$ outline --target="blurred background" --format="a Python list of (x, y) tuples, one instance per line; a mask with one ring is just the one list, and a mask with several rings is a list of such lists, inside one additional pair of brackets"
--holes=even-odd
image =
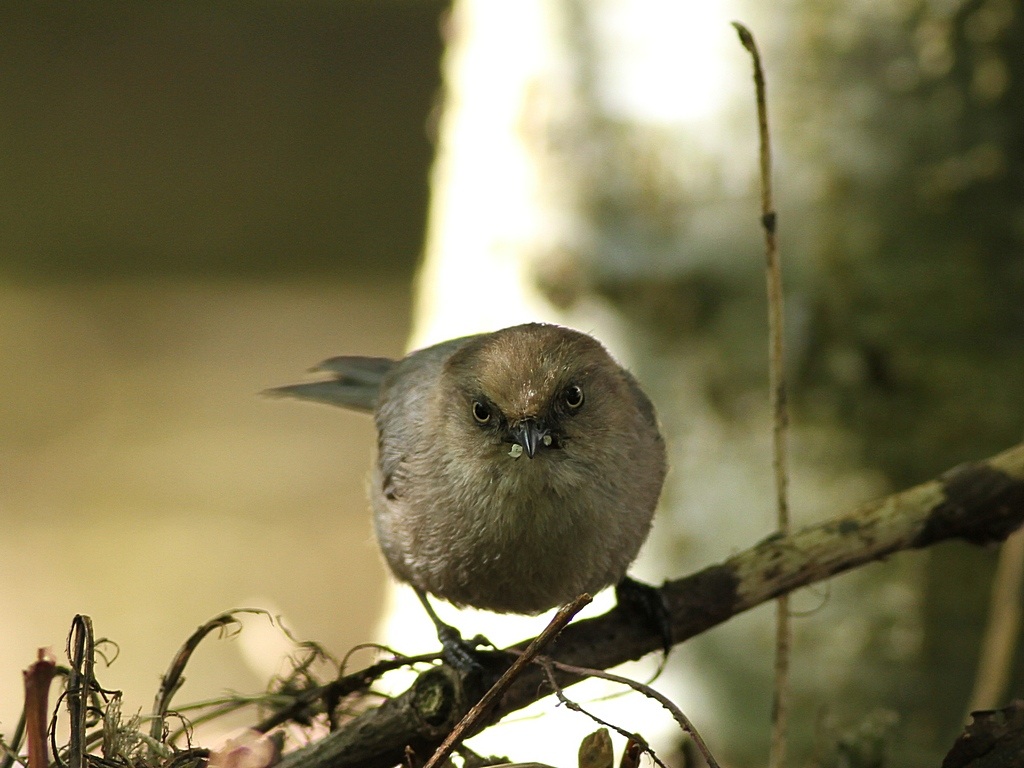
[[(757, 34), (766, 62), (775, 146), (793, 408), (792, 466), (795, 523), (806, 523), (1017, 443), (1024, 434), (1024, 10), (1016, 0), (761, 3), (549, 0), (343, 0), (335, 3), (0, 5), (0, 200), (0, 621), (0, 732), (10, 735), (20, 707), (20, 674), (41, 645), (60, 651), (73, 614), (86, 612), (122, 654), (98, 679), (126, 693), (126, 711), (148, 708), (169, 658), (195, 626), (231, 606), (264, 606), (337, 654), (375, 635), (388, 582), (372, 539), (364, 492), (373, 441), (369, 418), (258, 397), (334, 353), (400, 354), (407, 344), (542, 317), (598, 333), (646, 384), (665, 424), (673, 465), (658, 523), (637, 573), (654, 582), (704, 566), (767, 536), (772, 525), (763, 274), (749, 62), (727, 22), (739, 18)], [(894, 558), (796, 596), (794, 755), (822, 766), (887, 752), (901, 765), (936, 765), (961, 725), (971, 697), (996, 552), (951, 545)], [(772, 609), (741, 617), (676, 650), (663, 683), (731, 766), (763, 765), (767, 741)], [(255, 623), (235, 639), (201, 645), (178, 701), (261, 687), (280, 664), (281, 645)], [(1021, 694), (1024, 670), (1012, 665), (993, 704)]]
[[(428, 119), (439, 88), (439, 2), (140, 4), (97, 2), (79, 5), (4, 3), (0, 9), (0, 167), (0, 526), (0, 732), (11, 735), (20, 707), (20, 673), (41, 645), (61, 653), (73, 614), (91, 614), (98, 634), (120, 644), (121, 657), (99, 680), (126, 693), (126, 712), (149, 707), (171, 655), (198, 624), (230, 607), (260, 605), (281, 613), (300, 638), (318, 638), (337, 653), (372, 637), (386, 578), (372, 536), (364, 490), (374, 442), (369, 418), (284, 405), (258, 396), (267, 387), (299, 379), (311, 364), (336, 353), (400, 354), (408, 333), (411, 273), (422, 246), (431, 148)], [(230, 690), (259, 690), (280, 662), (275, 647), (244, 656), (237, 641), (204, 645), (191, 664), (182, 701)]]

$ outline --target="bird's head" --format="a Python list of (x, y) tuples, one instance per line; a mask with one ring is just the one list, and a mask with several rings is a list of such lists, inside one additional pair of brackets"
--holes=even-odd
[(585, 334), (559, 326), (529, 323), (470, 340), (447, 360), (442, 378), (441, 397), (449, 429), (471, 445), (504, 450), (511, 458), (561, 457), (577, 443), (606, 431), (609, 419), (615, 421), (615, 398), (626, 396), (621, 369), (599, 342)]

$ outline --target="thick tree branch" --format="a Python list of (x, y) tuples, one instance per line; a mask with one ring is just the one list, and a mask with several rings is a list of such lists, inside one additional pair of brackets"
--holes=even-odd
[[(869, 504), (786, 537), (772, 536), (750, 549), (685, 578), (664, 583), (661, 592), (670, 610), (677, 644), (773, 598), (906, 549), (921, 548), (956, 538), (980, 545), (1000, 541), (1024, 523), (1024, 444), (984, 461), (962, 465), (929, 482)], [(288, 755), (283, 761), (287, 768), (383, 768), (401, 762), (408, 744), (423, 758), (433, 750), (473, 703), (462, 694), (458, 678), (445, 669), (436, 668), (424, 673), (409, 691), (354, 720), (317, 743)], [(621, 605), (604, 615), (569, 625), (550, 648), (548, 656), (575, 666), (605, 669), (642, 656), (661, 647), (661, 638), (643, 619)], [(534, 667), (519, 677), (495, 710), (492, 722), (550, 693), (543, 671)], [(567, 676), (561, 684), (570, 684), (574, 679)]]

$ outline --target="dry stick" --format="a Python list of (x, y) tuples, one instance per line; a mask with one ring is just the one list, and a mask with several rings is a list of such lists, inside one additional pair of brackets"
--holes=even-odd
[[(779, 533), (784, 536), (790, 533), (788, 497), (787, 446), (788, 414), (784, 370), (783, 335), (783, 296), (781, 270), (776, 241), (777, 217), (773, 202), (771, 171), (771, 150), (768, 126), (765, 81), (759, 52), (752, 33), (740, 23), (733, 22), (742, 44), (752, 58), (756, 94), (760, 152), (761, 220), (765, 241), (767, 290), (768, 296), (770, 349), (769, 368), (771, 407), (773, 418), (773, 460)], [(791, 635), (788, 594), (777, 599), (775, 678), (771, 718), (772, 730), (768, 767), (777, 768), (785, 761)]]
[[(602, 679), (628, 686), (634, 690), (658, 702), (670, 713), (685, 733), (691, 738), (710, 768), (720, 768), (698, 731), (682, 710), (667, 697), (648, 685), (610, 672), (567, 664), (544, 657), (537, 661), (571, 674)], [(561, 689), (550, 673), (549, 680), (561, 699), (565, 700), (561, 694)]]
[[(164, 723), (173, 697), (184, 682), (183, 672), (192, 655), (200, 643), (210, 632), (239, 624), (236, 614), (247, 614), (265, 615), (273, 622), (273, 617), (264, 609), (236, 609), (222, 614), (200, 626), (186, 641), (174, 656), (165, 675), (161, 679), (161, 684), (156, 696), (150, 729), (150, 738), (157, 743), (162, 742), (164, 735)], [(150, 748), (150, 759), (155, 760), (157, 756), (156, 749)]]
[(636, 733), (630, 733), (623, 728), (592, 713), (576, 702), (567, 697), (556, 678), (551, 660), (545, 657), (541, 657), (537, 659), (538, 664), (545, 673), (549, 686), (556, 696), (560, 703), (572, 711), (585, 715), (593, 721), (598, 724), (611, 729), (627, 739), (627, 750), (631, 742), (640, 750), (647, 753), (659, 768), (668, 768), (642, 736)]
[(55, 673), (55, 662), (48, 650), (41, 648), (38, 652), (37, 660), (23, 672), (25, 692), (25, 702), (24, 706), (28, 749), (29, 768), (46, 768), (49, 762), (46, 738), (48, 718), (48, 696), (51, 683)]
[(342, 676), (324, 685), (304, 692), (297, 696), (293, 702), (277, 711), (255, 725), (253, 729), (261, 733), (266, 733), (303, 712), (319, 700), (323, 700), (327, 710), (326, 702), (332, 699), (336, 700), (353, 692), (365, 690), (377, 679), (387, 672), (404, 667), (411, 667), (416, 663), (435, 661), (439, 654), (435, 653), (415, 656), (403, 656), (385, 647), (374, 644), (362, 644), (351, 650), (373, 647), (395, 654), (395, 658), (380, 661), (359, 671)]
[[(73, 620), (71, 632), (68, 637), (67, 654), (70, 664), (70, 669), (67, 686), (67, 702), (70, 718), (70, 731), (68, 751), (69, 768), (86, 768), (86, 719), (90, 689), (93, 681), (94, 637), (91, 618), (84, 615), (76, 615)], [(59, 761), (55, 748), (55, 758)]]
[(584, 593), (558, 611), (544, 631), (530, 643), (523, 653), (519, 656), (498, 680), (469, 711), (456, 726), (437, 749), (424, 768), (434, 768), (448, 757), (456, 745), (480, 720), (509, 688), (512, 683), (540, 652), (547, 645), (552, 641), (581, 609), (593, 600), (589, 594)]
[(1020, 633), (1022, 580), (1024, 576), (1024, 532), (1018, 531), (1012, 535), (1001, 545), (997, 568), (993, 580), (988, 623), (985, 633), (973, 692), (970, 700), (969, 711), (993, 709), (1000, 705), (1007, 687), (1018, 637)]

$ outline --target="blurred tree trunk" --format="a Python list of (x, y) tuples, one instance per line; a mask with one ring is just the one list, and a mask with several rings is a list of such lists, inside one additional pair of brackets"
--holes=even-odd
[[(749, 63), (727, 23), (737, 17), (754, 30), (765, 57), (777, 164), (781, 242), (788, 295), (788, 349), (795, 427), (792, 439), (793, 511), (797, 524), (1019, 441), (1024, 373), (1024, 103), (1021, 6), (1008, 0), (869, 3), (707, 4), (566, 0), (456, 0), (445, 28), (448, 46), (425, 261), (421, 274), (415, 343), (536, 319), (554, 319), (597, 333), (634, 369), (654, 397), (671, 446), (673, 467), (658, 524), (637, 572), (652, 580), (681, 575), (770, 533), (772, 525), (765, 308), (756, 183), (756, 137)], [(826, 592), (798, 596), (794, 728), (794, 763), (813, 752), (827, 763), (828, 745), (851, 728), (872, 744), (886, 739), (897, 763), (936, 765), (958, 731), (973, 677), (992, 556), (953, 546), (901, 559), (837, 579)], [(766, 753), (771, 655), (771, 611), (757, 611), (679, 649), (664, 681), (720, 754), (736, 765), (762, 764)]]

